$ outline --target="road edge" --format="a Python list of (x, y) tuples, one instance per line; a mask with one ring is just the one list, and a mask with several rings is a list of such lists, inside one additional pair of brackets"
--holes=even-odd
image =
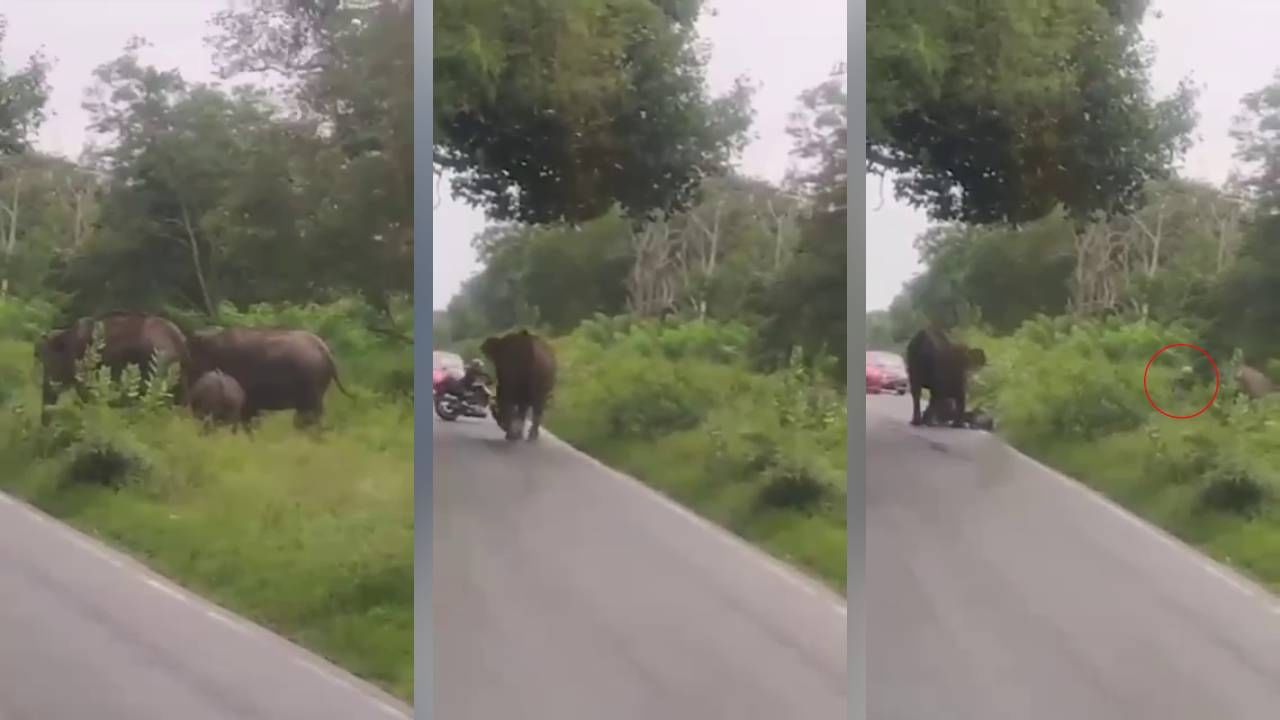
[(414, 717), (414, 707), (369, 681), (359, 677), (317, 653), (183, 586), (175, 580), (163, 575), (126, 550), (116, 547), (57, 518), (22, 498), (0, 489), (0, 502), (27, 513), (39, 522), (65, 535), (70, 541), (119, 569), (136, 574), (141, 581), (179, 601), (185, 602), (233, 630), (263, 642), (276, 644), (297, 663), (333, 682), (365, 696), (389, 716), (410, 720)]
[(540, 437), (545, 438), (600, 469), (603, 473), (657, 504), (664, 507), (705, 530), (725, 544), (735, 547), (738, 551), (760, 563), (774, 575), (784, 581), (814, 596), (826, 599), (837, 613), (847, 620), (847, 598), (841, 595), (827, 584), (761, 548), (720, 525), (702, 516), (676, 500), (639, 479), (610, 466), (544, 428), (540, 432)]

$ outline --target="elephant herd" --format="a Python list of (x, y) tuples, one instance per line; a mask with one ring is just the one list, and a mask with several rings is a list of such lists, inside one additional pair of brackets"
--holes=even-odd
[(341, 383), (331, 351), (321, 338), (305, 330), (236, 327), (207, 330), (186, 334), (168, 319), (143, 313), (122, 311), (81, 318), (67, 327), (50, 331), (37, 342), (35, 352), (42, 369), (43, 406), (52, 405), (65, 389), (77, 387), (76, 367), (94, 341), (95, 326), (103, 329), (101, 362), (117, 380), (126, 366), (138, 366), (145, 381), (153, 371), (152, 360), (161, 366), (178, 364), (179, 383), (175, 399), (203, 422), (246, 427), (263, 411), (294, 410), (298, 426), (313, 426), (323, 415), (323, 399), (331, 381), (345, 394), (350, 395)]

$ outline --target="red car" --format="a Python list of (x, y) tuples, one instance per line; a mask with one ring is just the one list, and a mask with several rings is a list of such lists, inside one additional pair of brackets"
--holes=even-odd
[(901, 356), (893, 353), (881, 351), (867, 351), (866, 356), (866, 370), (867, 394), (877, 394), (881, 392), (891, 392), (898, 395), (903, 395), (907, 393), (909, 384), (905, 363)]

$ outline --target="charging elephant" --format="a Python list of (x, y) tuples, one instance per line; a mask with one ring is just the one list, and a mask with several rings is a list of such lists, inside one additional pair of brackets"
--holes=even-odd
[(530, 416), (531, 423), (527, 439), (531, 441), (538, 439), (543, 414), (555, 384), (557, 368), (553, 348), (543, 339), (523, 329), (498, 337), (488, 337), (479, 348), (494, 367), (497, 382), (494, 418), (503, 430), (508, 440), (518, 440), (523, 435), (526, 416)]

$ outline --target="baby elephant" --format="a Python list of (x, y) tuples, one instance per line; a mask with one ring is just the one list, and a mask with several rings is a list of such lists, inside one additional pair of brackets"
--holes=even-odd
[(245, 394), (241, 385), (233, 377), (217, 370), (204, 373), (190, 388), (190, 406), (195, 417), (207, 424), (246, 426), (244, 419)]

